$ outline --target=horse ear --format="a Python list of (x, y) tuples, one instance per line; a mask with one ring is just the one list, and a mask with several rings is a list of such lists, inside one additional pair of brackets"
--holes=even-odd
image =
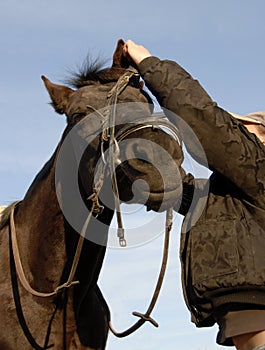
[(44, 76), (42, 75), (41, 77), (50, 96), (52, 103), (51, 103), (57, 113), (61, 114), (65, 114), (66, 110), (66, 107), (70, 97), (74, 92), (75, 91), (70, 88), (65, 86), (59, 85), (53, 83), (48, 79)]
[(113, 55), (113, 60), (112, 67), (117, 68), (128, 68), (130, 64), (129, 63), (128, 59), (123, 55), (123, 47), (125, 43), (124, 42), (122, 39), (119, 39), (117, 43), (116, 49)]

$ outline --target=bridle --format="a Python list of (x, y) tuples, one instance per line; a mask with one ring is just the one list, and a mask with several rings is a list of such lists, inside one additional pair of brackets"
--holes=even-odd
[[(44, 346), (38, 345), (29, 330), (26, 323), (21, 306), (17, 280), (17, 277), (21, 284), (27, 292), (37, 297), (46, 298), (62, 295), (71, 287), (79, 283), (79, 281), (74, 280), (88, 226), (92, 217), (100, 214), (104, 208), (100, 203), (99, 198), (99, 194), (104, 182), (105, 167), (108, 166), (113, 178), (113, 187), (115, 202), (115, 210), (117, 218), (118, 228), (118, 235), (120, 246), (125, 247), (126, 243), (120, 205), (118, 185), (115, 168), (119, 162), (119, 143), (134, 132), (146, 128), (161, 129), (171, 133), (180, 145), (178, 129), (161, 118), (149, 117), (144, 122), (139, 120), (130, 125), (126, 125), (120, 129), (115, 136), (116, 109), (118, 96), (127, 86), (132, 76), (139, 74), (135, 69), (130, 67), (119, 79), (108, 95), (108, 105), (107, 112), (104, 119), (108, 122), (102, 134), (101, 146), (102, 154), (107, 141), (110, 150), (107, 162), (102, 155), (102, 159), (100, 176), (96, 179), (93, 192), (88, 198), (92, 203), (92, 205), (79, 237), (77, 246), (71, 268), (66, 282), (58, 286), (55, 290), (48, 293), (39, 292), (31, 287), (25, 275), (21, 261), (17, 239), (14, 217), (15, 209), (19, 206), (19, 202), (14, 203), (10, 215), (10, 259), (12, 287), (18, 318), (25, 335), (34, 350), (45, 350), (54, 346), (48, 345), (52, 322), (55, 316), (57, 310), (56, 306), (49, 323)], [(170, 231), (172, 227), (173, 215), (173, 208), (167, 210), (165, 229), (165, 233), (164, 250), (161, 268), (157, 283), (150, 305), (145, 313), (135, 312), (132, 314), (141, 318), (136, 323), (124, 332), (119, 333), (114, 330), (111, 324), (109, 324), (110, 330), (118, 337), (124, 337), (130, 334), (139, 328), (147, 321), (151, 322), (154, 326), (158, 326), (157, 322), (153, 320), (150, 316), (158, 297), (162, 284), (166, 268), (168, 253)], [(66, 337), (66, 316), (64, 316), (64, 338)], [(64, 350), (66, 350), (66, 341), (64, 340)]]

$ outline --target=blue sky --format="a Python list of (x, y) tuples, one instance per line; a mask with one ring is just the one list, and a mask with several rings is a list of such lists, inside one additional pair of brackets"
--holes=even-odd
[[(65, 126), (65, 118), (55, 114), (48, 104), (49, 100), (40, 78), (43, 73), (55, 82), (60, 82), (67, 70), (81, 63), (89, 51), (95, 58), (99, 55), (110, 60), (118, 38), (132, 39), (145, 45), (155, 56), (176, 60), (198, 80), (218, 104), (227, 110), (244, 114), (264, 108), (264, 91), (265, 71), (264, 67), (265, 5), (264, 0), (200, 0), (176, 0), (150, 1), (136, 0), (132, 2), (117, 0), (110, 1), (66, 0), (43, 1), (37, 0), (2, 0), (0, 15), (0, 50), (1, 54), (0, 77), (0, 109), (1, 113), (0, 142), (0, 206), (22, 198), (34, 177), (53, 152)], [(180, 285), (178, 250), (179, 229), (180, 219), (176, 219), (166, 280), (154, 316), (161, 325), (157, 330), (147, 325), (129, 338), (117, 340), (110, 336), (108, 350), (132, 349), (147, 350), (156, 348), (198, 350), (211, 350), (220, 348), (214, 344), (216, 329), (197, 329), (189, 322), (189, 315), (184, 305)], [(114, 324), (121, 329), (130, 322), (129, 313), (134, 310), (143, 311), (149, 299), (158, 269), (161, 253), (161, 237), (151, 243), (140, 248), (123, 251), (110, 250), (104, 265), (101, 281), (102, 287), (112, 310)]]

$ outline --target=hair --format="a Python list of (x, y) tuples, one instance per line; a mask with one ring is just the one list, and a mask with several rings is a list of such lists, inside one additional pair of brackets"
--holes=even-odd
[(116, 67), (106, 68), (105, 66), (108, 60), (104, 59), (98, 57), (98, 58), (92, 60), (91, 56), (87, 55), (87, 56), (83, 63), (79, 66), (77, 66), (76, 71), (70, 69), (68, 72), (70, 76), (63, 80), (67, 84), (75, 88), (80, 88), (84, 86), (91, 85), (96, 83), (100, 83), (102, 84), (117, 81), (120, 76), (124, 73), (125, 69)]
[[(92, 60), (90, 55), (87, 56), (83, 63), (74, 70), (68, 70), (69, 76), (63, 81), (68, 85), (74, 88), (78, 89), (82, 87), (99, 83), (100, 84), (106, 84), (112, 82), (116, 82), (120, 77), (126, 70), (126, 68), (114, 66), (107, 68), (105, 66), (108, 60), (105, 60), (99, 57)], [(130, 79), (130, 85), (140, 89), (139, 77)], [(142, 94), (144, 94), (147, 99), (149, 104), (153, 105), (154, 101), (147, 91), (142, 88)]]

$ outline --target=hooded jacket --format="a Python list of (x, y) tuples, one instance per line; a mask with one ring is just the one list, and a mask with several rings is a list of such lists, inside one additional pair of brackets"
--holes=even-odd
[[(215, 323), (216, 318), (227, 311), (258, 308), (265, 309), (265, 147), (255, 135), (249, 132), (243, 125), (215, 103), (196, 80), (174, 61), (162, 61), (154, 56), (143, 60), (138, 67), (139, 71), (147, 86), (157, 99), (161, 107), (166, 108), (165, 112), (168, 118), (183, 131), (176, 114), (189, 125), (198, 138), (207, 158), (209, 168), (212, 173), (207, 183), (187, 177), (188, 181), (184, 185), (185, 213), (182, 204), (180, 212), (185, 214), (181, 233), (180, 256), (182, 267), (182, 280), (184, 297), (192, 316), (192, 320), (198, 327), (211, 326)], [(190, 154), (199, 162), (205, 162), (188, 137), (184, 142)], [(201, 195), (194, 201), (192, 197), (196, 186), (201, 190)]]

